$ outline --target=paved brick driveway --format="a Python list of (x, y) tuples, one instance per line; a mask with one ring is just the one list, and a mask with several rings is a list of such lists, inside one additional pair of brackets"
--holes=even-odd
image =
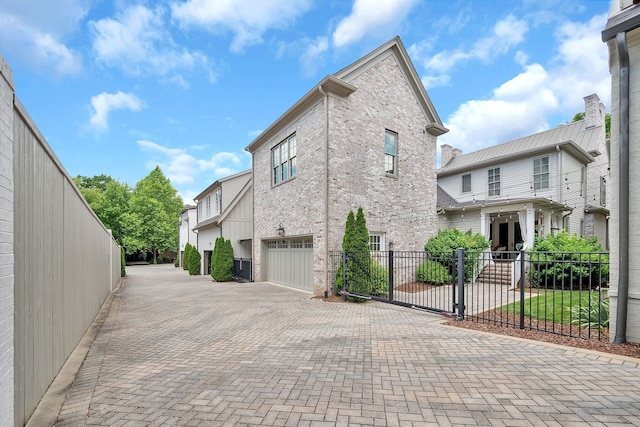
[(374, 302), (363, 304), (333, 304), (310, 299), (308, 294), (268, 284), (216, 284), (204, 277), (189, 277), (183, 270), (168, 266), (141, 266), (128, 268), (128, 278), (119, 291), (58, 416), (60, 426), (93, 425), (115, 426), (180, 425), (297, 425), (301, 426), (368, 425), (515, 425), (640, 425), (640, 370), (637, 361), (442, 326), (440, 316)]

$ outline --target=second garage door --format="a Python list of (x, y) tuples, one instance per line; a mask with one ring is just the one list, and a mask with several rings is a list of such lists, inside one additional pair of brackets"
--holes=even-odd
[(293, 287), (309, 291), (313, 291), (314, 280), (313, 273), (313, 239), (309, 237), (305, 238), (270, 240), (264, 242), (264, 268), (266, 268), (265, 280), (275, 283)]

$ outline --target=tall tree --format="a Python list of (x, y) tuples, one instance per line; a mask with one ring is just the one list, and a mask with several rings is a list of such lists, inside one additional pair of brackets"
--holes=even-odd
[(150, 251), (153, 253), (154, 265), (157, 261), (157, 252), (177, 249), (179, 230), (177, 226), (179, 219), (179, 213), (182, 208), (183, 203), (169, 179), (165, 177), (160, 168), (156, 166), (148, 175), (137, 183), (131, 195), (129, 212), (125, 217), (125, 245), (129, 253), (138, 250)]
[(109, 176), (102, 174), (94, 177), (87, 177), (79, 175), (74, 178), (74, 181), (93, 210), (106, 228), (110, 229), (117, 242), (122, 245), (124, 240), (123, 215), (128, 212), (131, 189), (126, 183), (121, 183)]

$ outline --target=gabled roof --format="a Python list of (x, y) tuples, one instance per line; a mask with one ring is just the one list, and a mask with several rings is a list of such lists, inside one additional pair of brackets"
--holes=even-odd
[(218, 186), (220, 186), (222, 183), (244, 175), (252, 174), (252, 169), (248, 169), (250, 170), (243, 171), (217, 180), (210, 185), (204, 190), (196, 196), (194, 197), (193, 201), (198, 201), (202, 197)]
[(208, 218), (197, 224), (193, 229), (196, 230), (203, 228), (210, 225), (216, 225), (216, 226), (226, 219), (226, 218), (243, 197), (248, 193), (252, 186), (252, 178), (250, 178), (244, 185), (234, 198), (224, 210), (222, 213), (210, 218)]
[(353, 79), (390, 55), (394, 55), (408, 82), (416, 95), (416, 98), (429, 122), (426, 131), (435, 136), (441, 135), (449, 131), (443, 125), (399, 37), (397, 36), (386, 43), (333, 75), (328, 75), (324, 78), (283, 114), (248, 145), (245, 150), (252, 153), (288, 124), (323, 98), (325, 93), (331, 93), (341, 97), (347, 97), (356, 91), (357, 87), (351, 84)]
[(594, 160), (594, 156), (599, 155), (597, 151), (604, 133), (602, 126), (591, 127), (585, 129), (585, 121), (581, 120), (521, 138), (455, 157), (437, 171), (437, 176), (442, 177), (486, 166), (545, 153), (560, 148), (568, 151), (577, 158), (585, 163), (589, 163)]

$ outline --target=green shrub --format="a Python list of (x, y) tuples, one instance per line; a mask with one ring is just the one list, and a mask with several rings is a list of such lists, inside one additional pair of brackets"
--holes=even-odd
[(465, 280), (471, 280), (479, 268), (479, 257), (473, 256), (479, 254), (489, 248), (491, 242), (479, 233), (473, 234), (471, 229), (466, 232), (461, 232), (458, 228), (446, 230), (439, 230), (437, 236), (433, 237), (426, 243), (424, 248), (427, 253), (430, 260), (436, 261), (445, 266), (449, 274), (453, 275), (454, 261), (457, 257), (457, 250), (462, 247), (466, 253), (472, 253), (466, 255), (464, 264)]
[(189, 262), (189, 258), (191, 250), (194, 247), (190, 244), (188, 242), (185, 246), (184, 251), (182, 255), (182, 266), (184, 270), (188, 270)]
[(417, 281), (423, 282), (436, 285), (450, 284), (452, 281), (452, 276), (449, 274), (448, 269), (441, 264), (435, 261), (428, 260), (416, 267), (416, 277)]
[(600, 295), (594, 292), (591, 296), (588, 304), (579, 305), (579, 304), (565, 308), (570, 314), (572, 324), (585, 328), (599, 327), (600, 331), (609, 327), (610, 313), (610, 306), (608, 297), (605, 295)]
[(200, 274), (200, 268), (201, 256), (195, 247), (192, 247), (189, 252), (188, 261), (188, 271), (190, 275), (196, 275)]
[(211, 273), (212, 279), (219, 282), (230, 281), (233, 276), (233, 248), (230, 240), (226, 240), (222, 237), (217, 237), (211, 259)]
[(126, 265), (125, 252), (124, 247), (121, 247), (120, 249), (121, 269), (121, 277), (125, 277), (126, 275)]
[(553, 235), (548, 235), (542, 238), (536, 238), (534, 247), (528, 250), (531, 266), (527, 276), (532, 287), (548, 287), (585, 288), (602, 286), (608, 284), (609, 274), (609, 256), (595, 237), (585, 238), (569, 235), (565, 230)]

